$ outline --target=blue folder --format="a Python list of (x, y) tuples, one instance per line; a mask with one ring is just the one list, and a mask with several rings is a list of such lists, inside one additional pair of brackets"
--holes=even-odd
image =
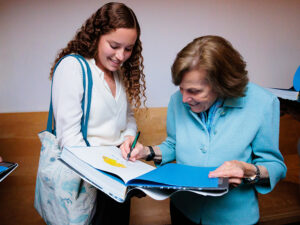
[(151, 188), (158, 188), (181, 189), (208, 190), (223, 190), (228, 188), (228, 178), (209, 178), (208, 176), (209, 172), (215, 170), (217, 167), (197, 167), (179, 164), (174, 163), (170, 163), (165, 165), (161, 166), (156, 169), (138, 177), (127, 182), (127, 186), (137, 186)]

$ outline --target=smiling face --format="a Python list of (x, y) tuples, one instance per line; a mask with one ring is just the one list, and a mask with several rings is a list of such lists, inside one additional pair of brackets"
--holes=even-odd
[(131, 56), (133, 48), (137, 39), (137, 34), (136, 29), (123, 28), (119, 28), (107, 34), (101, 36), (98, 45), (98, 51), (96, 60), (96, 64), (102, 71), (107, 72), (112, 72), (118, 70), (125, 61)]
[(207, 110), (211, 107), (218, 97), (217, 94), (209, 83), (206, 77), (207, 77), (207, 73), (204, 69), (200, 69), (198, 70), (194, 70), (187, 72), (183, 75), (183, 78), (179, 86), (183, 97), (182, 101), (185, 103), (189, 104), (190, 107), (193, 112), (198, 113), (203, 112)]

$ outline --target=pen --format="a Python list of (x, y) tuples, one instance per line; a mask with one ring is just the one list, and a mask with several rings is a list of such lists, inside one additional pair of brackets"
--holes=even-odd
[(136, 136), (134, 140), (132, 145), (131, 146), (130, 151), (127, 156), (127, 159), (128, 161), (131, 155), (132, 150), (133, 150), (140, 135), (140, 131), (139, 131)]

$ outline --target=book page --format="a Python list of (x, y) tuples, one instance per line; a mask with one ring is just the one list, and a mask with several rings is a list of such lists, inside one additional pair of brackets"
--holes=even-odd
[(120, 149), (114, 146), (102, 146), (100, 147), (65, 147), (65, 149), (71, 152), (76, 156), (90, 165), (95, 168), (99, 169), (103, 171), (109, 172), (117, 175), (123, 179), (125, 183), (134, 178), (155, 169), (156, 168), (152, 166), (140, 161), (136, 161), (134, 162), (123, 159)]

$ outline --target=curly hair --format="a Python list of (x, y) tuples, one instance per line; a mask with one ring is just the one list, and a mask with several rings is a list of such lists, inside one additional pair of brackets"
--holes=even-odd
[(145, 76), (143, 72), (144, 67), (142, 53), (142, 44), (140, 40), (140, 27), (136, 16), (132, 10), (124, 4), (115, 2), (111, 2), (104, 5), (100, 8), (89, 18), (86, 21), (78, 31), (73, 39), (68, 43), (66, 47), (60, 50), (51, 68), (50, 77), (52, 79), (55, 66), (58, 61), (64, 56), (72, 53), (75, 54), (79, 54), (84, 57), (89, 59), (94, 58), (96, 59), (99, 41), (101, 36), (109, 33), (119, 28), (134, 28), (137, 32), (137, 39), (133, 48), (130, 58), (125, 61), (121, 67), (121, 73), (128, 98), (131, 105), (136, 108), (139, 109), (142, 104), (145, 105), (146, 99), (145, 93), (146, 87)]
[(203, 36), (195, 39), (184, 47), (178, 54), (172, 66), (172, 80), (175, 85), (180, 85), (181, 82), (185, 73), (200, 68), (207, 71), (207, 78), (219, 97), (225, 98), (229, 97), (241, 97), (245, 95), (246, 86), (248, 82), (248, 73), (246, 69), (246, 64), (239, 52), (233, 48), (230, 42), (221, 37), (209, 35), (207, 36)]

